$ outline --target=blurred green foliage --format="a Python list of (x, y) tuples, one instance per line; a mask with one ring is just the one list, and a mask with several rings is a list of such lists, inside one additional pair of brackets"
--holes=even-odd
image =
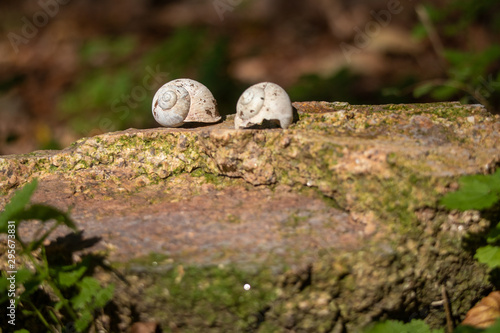
[(300, 78), (298, 82), (287, 90), (292, 101), (324, 101), (348, 101), (354, 104), (358, 97), (355, 90), (355, 83), (359, 78), (346, 68), (345, 68), (329, 77), (324, 78), (316, 75), (306, 75)]
[(447, 37), (459, 37), (469, 27), (475, 23), (479, 22), (487, 27), (489, 31), (496, 33), (500, 33), (500, 22), (494, 12), (499, 9), (499, 4), (497, 0), (485, 0), (481, 1), (467, 0), (452, 0), (447, 2), (445, 6), (438, 6), (431, 2), (426, 3), (427, 10), (432, 21), (441, 26), (443, 35)]
[[(498, 113), (500, 109), (500, 45), (492, 45), (480, 51), (464, 51), (445, 44), (443, 54), (437, 54), (444, 59), (446, 77), (422, 82), (415, 87), (413, 94), (416, 99), (426, 95), (430, 96), (435, 100), (441, 101), (458, 99), (463, 103), (480, 103), (492, 112)], [(497, 0), (473, 1), (454, 0), (442, 8), (430, 3), (425, 4), (425, 9), (435, 27), (440, 38), (456, 39), (463, 45), (464, 38), (475, 38), (469, 28), (474, 25), (481, 24), (487, 33), (496, 34), (500, 33), (500, 22), (494, 13), (500, 11), (500, 5)], [(421, 38), (426, 38), (430, 30), (423, 24), (419, 24), (414, 29), (414, 36)]]
[[(460, 188), (456, 191), (447, 193), (439, 202), (448, 209), (456, 209), (461, 211), (490, 209), (499, 203), (500, 199), (500, 167), (494, 174), (488, 175), (470, 175), (464, 176), (459, 179)], [(491, 281), (495, 281), (494, 270), (500, 268), (500, 223), (496, 223), (491, 229), (484, 239), (488, 245), (479, 247), (476, 252), (474, 258), (479, 262), (488, 266), (490, 270)], [(399, 321), (388, 320), (386, 321), (372, 324), (364, 333), (418, 333), (442, 333), (445, 329), (431, 330), (427, 324), (421, 320), (413, 320), (407, 324)], [(468, 326), (458, 326), (452, 333), (473, 333), (486, 332), (491, 333), (500, 331), (500, 319), (498, 319), (494, 325), (485, 329), (480, 329)], [(484, 310), (485, 314), (489, 311)]]
[(120, 100), (122, 96), (130, 93), (135, 83), (139, 81), (142, 74), (136, 67), (130, 68), (126, 61), (136, 46), (136, 41), (128, 36), (114, 39), (106, 38), (99, 38), (88, 41), (81, 49), (81, 62), (84, 69), (78, 81), (63, 97), (60, 101), (58, 109), (61, 113), (61, 117), (69, 120), (71, 127), (80, 134), (87, 135), (94, 129), (99, 129), (103, 132), (121, 129), (132, 123), (133, 112), (129, 112), (121, 116), (114, 113), (111, 107), (113, 101)]
[[(164, 83), (176, 78), (185, 77), (196, 79), (211, 89), (219, 104), (219, 110), (222, 115), (232, 114), (239, 96), (247, 86), (229, 76), (229, 35), (217, 33), (207, 27), (177, 27), (159, 43), (151, 44), (131, 35), (100, 37), (88, 40), (82, 47), (80, 57), (82, 69), (78, 80), (69, 88), (60, 101), (58, 111), (60, 118), (69, 122), (73, 130), (82, 135), (88, 135), (134, 127), (144, 128), (158, 126), (150, 115), (150, 104), (155, 91)], [(347, 101), (354, 104), (379, 103), (397, 103), (412, 102), (416, 99), (426, 101), (460, 100), (464, 103), (482, 103), (494, 112), (500, 110), (500, 46), (493, 45), (479, 52), (464, 51), (453, 45), (467, 46), (463, 41), (462, 35), (468, 32), (471, 25), (481, 23), (489, 33), (500, 32), (500, 22), (492, 12), (500, 6), (496, 0), (474, 1), (451, 0), (448, 5), (439, 7), (431, 3), (426, 3), (425, 8), (445, 46), (445, 52), (441, 55), (446, 66), (441, 76), (433, 80), (422, 82), (413, 77), (402, 79), (395, 88), (382, 87), (378, 90), (368, 91), (360, 75), (355, 75), (346, 67), (330, 76), (305, 75), (287, 89), (293, 101), (319, 100), (332, 101)], [(420, 38), (427, 38), (427, 31), (422, 23), (414, 27), (414, 35)], [(154, 85), (145, 86), (145, 82), (152, 71), (156, 73)], [(409, 90), (413, 91), (413, 96), (402, 93)]]
[[(103, 309), (113, 296), (114, 284), (103, 287), (92, 275), (96, 266), (100, 265), (102, 260), (95, 261), (98, 257), (91, 254), (83, 254), (81, 262), (73, 262), (72, 252), (67, 249), (58, 253), (51, 252), (51, 256), (47, 255), (47, 249), (44, 243), (57, 228), (63, 225), (77, 232), (76, 226), (68, 214), (53, 207), (39, 204), (30, 204), (30, 200), (37, 187), (38, 183), (36, 179), (16, 192), (0, 215), (0, 234), (5, 234), (8, 238), (8, 266), (11, 272), (0, 271), (0, 305), (4, 308), (14, 300), (17, 311), (16, 324), (24, 328), (15, 332), (27, 332), (26, 327), (35, 332), (43, 331), (58, 332), (64, 331), (86, 332), (93, 321), (96, 312)], [(20, 224), (32, 224), (35, 220), (43, 223), (35, 233), (34, 239), (28, 242), (23, 241), (18, 232)], [(13, 279), (17, 292), (15, 297), (11, 296), (11, 282), (6, 278)], [(60, 259), (65, 255), (71, 258), (69, 262)], [(68, 323), (71, 323), (72, 330), (68, 330)], [(5, 317), (0, 322), (4, 323)]]
[(119, 130), (131, 127), (148, 127), (157, 126), (151, 115), (151, 102), (154, 94), (161, 85), (175, 78), (186, 77), (194, 78), (208, 86), (217, 98), (221, 114), (234, 113), (227, 107), (237, 99), (236, 93), (233, 88), (237, 85), (227, 76), (227, 42), (224, 37), (210, 35), (204, 28), (179, 28), (163, 42), (152, 47), (142, 47), (134, 37), (98, 38), (86, 42), (81, 51), (81, 59), (83, 70), (79, 80), (67, 92), (60, 101), (58, 109), (61, 118), (69, 121), (73, 130), (82, 135)]
[(413, 93), (416, 98), (420, 97), (426, 94), (430, 94), (435, 100), (449, 100), (460, 96), (461, 103), (474, 103), (475, 100), (489, 108), (493, 107), (492, 102), (494, 95), (498, 95), (498, 91), (500, 87), (500, 72), (491, 73), (490, 70), (493, 64), (500, 60), (500, 46), (494, 45), (479, 53), (467, 52), (463, 52), (455, 50), (446, 50), (444, 55), (449, 65), (447, 69), (447, 78), (442, 80), (433, 80), (429, 82), (424, 82), (417, 86)]
[[(374, 104), (395, 103), (403, 103), (408, 102), (408, 98), (403, 96), (388, 96), (383, 90), (377, 91), (367, 91), (360, 82), (364, 79), (361, 75), (353, 73), (349, 68), (345, 67), (330, 76), (324, 77), (313, 74), (303, 76), (293, 85), (286, 89), (292, 101), (326, 101), (330, 102), (339, 101), (345, 101), (354, 104), (365, 104), (370, 103)], [(402, 84), (407, 84), (408, 80), (405, 80)]]
[[(459, 181), (460, 187), (458, 191), (449, 193), (441, 199), (441, 203), (449, 209), (457, 209), (462, 211), (469, 210), (482, 210), (491, 208), (498, 204), (500, 200), (500, 167), (493, 175), (471, 175), (461, 177)], [(500, 267), (500, 222), (494, 226), (486, 236), (486, 241), (487, 245), (478, 248), (476, 252), (475, 257), (479, 262), (485, 264), (492, 270)]]

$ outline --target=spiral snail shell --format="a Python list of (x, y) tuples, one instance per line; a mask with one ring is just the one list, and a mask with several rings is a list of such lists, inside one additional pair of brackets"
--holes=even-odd
[(168, 127), (177, 127), (188, 122), (214, 123), (221, 119), (217, 109), (217, 104), (215, 99), (207, 87), (197, 81), (189, 79), (176, 79), (165, 84), (157, 91), (153, 99), (152, 106), (152, 112), (156, 121), (163, 126)]
[(293, 117), (293, 111), (291, 102), (289, 97), (285, 90), (276, 84), (268, 82), (263, 82), (250, 87), (243, 93), (238, 101), (235, 119), (235, 128), (248, 128), (257, 125), (263, 125), (264, 122), (286, 129), (292, 123)]

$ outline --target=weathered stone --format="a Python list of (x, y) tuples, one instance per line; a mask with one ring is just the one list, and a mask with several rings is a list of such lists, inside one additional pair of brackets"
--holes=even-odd
[[(480, 106), (455, 103), (367, 106), (352, 106), (346, 103), (295, 103), (300, 119), (288, 129), (234, 130), (232, 118), (216, 125), (197, 128), (129, 130), (82, 139), (63, 151), (41, 151), (30, 154), (0, 157), (0, 191), (4, 194), (0, 206), (4, 205), (16, 189), (34, 177), (41, 179), (33, 200), (66, 209), (72, 207), (71, 215), (86, 235), (103, 237), (95, 249), (108, 249), (110, 260), (123, 263), (123, 271), (133, 286), (118, 285), (117, 303), (124, 307), (134, 304), (146, 321), (156, 322), (165, 328), (208, 332), (257, 330), (261, 332), (287, 331), (304, 332), (357, 332), (373, 320), (424, 318), (435, 327), (444, 324), (444, 308), (430, 305), (441, 298), (441, 284), (447, 288), (454, 317), (461, 319), (476, 300), (490, 288), (485, 268), (477, 264), (463, 245), (469, 234), (483, 231), (490, 223), (475, 212), (449, 213), (438, 206), (439, 197), (456, 187), (460, 175), (492, 172), (500, 163), (500, 117), (489, 114)], [(20, 234), (29, 238), (32, 232), (24, 227)], [(245, 283), (252, 285), (249, 291), (242, 289)]]

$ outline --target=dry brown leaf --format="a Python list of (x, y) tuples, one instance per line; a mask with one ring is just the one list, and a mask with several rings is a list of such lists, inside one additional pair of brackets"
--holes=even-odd
[(472, 326), (479, 328), (486, 328), (494, 324), (494, 323), (500, 316), (500, 291), (496, 291), (491, 293), (472, 308), (468, 311), (464, 320), (461, 324)]

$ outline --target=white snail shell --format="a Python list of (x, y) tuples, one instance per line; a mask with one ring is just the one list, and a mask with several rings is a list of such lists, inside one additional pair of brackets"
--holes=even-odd
[(263, 82), (249, 87), (241, 96), (237, 104), (237, 110), (235, 118), (235, 128), (246, 128), (261, 124), (266, 120), (270, 122), (274, 122), (281, 127), (285, 129), (293, 122), (293, 111), (291, 102), (289, 97), (285, 90), (276, 84), (268, 82)]
[(153, 99), (152, 106), (152, 112), (156, 121), (163, 126), (168, 127), (177, 127), (188, 122), (214, 123), (221, 119), (217, 109), (217, 104), (215, 99), (207, 87), (197, 81), (189, 79), (176, 79), (165, 84), (157, 91)]

